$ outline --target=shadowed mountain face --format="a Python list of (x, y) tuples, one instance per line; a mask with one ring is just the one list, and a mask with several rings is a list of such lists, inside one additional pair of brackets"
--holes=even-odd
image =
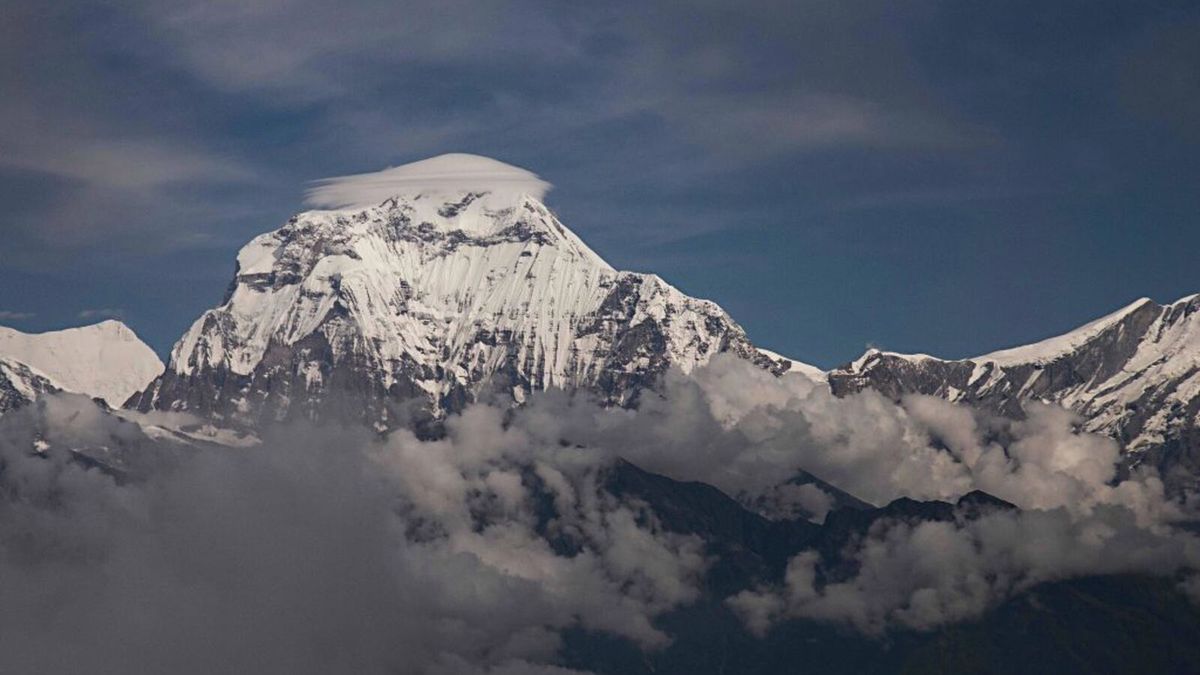
[(897, 399), (910, 392), (937, 396), (1015, 418), (1023, 416), (1023, 403), (1034, 400), (1060, 404), (1080, 414), (1084, 430), (1112, 436), (1122, 444), (1132, 467), (1144, 463), (1156, 466), (1173, 486), (1194, 485), (1200, 462), (1200, 296), (1191, 296), (1165, 306), (1145, 299), (1065, 335), (1030, 345), (964, 360), (944, 360), (922, 355), (904, 355), (871, 350), (858, 360), (830, 372), (827, 378), (835, 394), (843, 395), (869, 387)]
[(244, 425), (295, 418), (351, 419), (383, 429), (415, 425), (461, 409), (469, 402), (499, 397), (522, 401), (530, 392), (548, 389), (586, 390), (609, 404), (630, 405), (672, 365), (687, 372), (719, 353), (733, 353), (778, 373), (797, 367), (793, 362), (758, 352), (740, 327), (715, 303), (688, 297), (654, 275), (616, 271), (596, 255), (533, 196), (454, 190), (396, 196), (372, 208), (300, 213), (280, 229), (256, 238), (239, 253), (237, 274), (223, 305), (204, 314), (175, 346), (166, 373), (128, 403), (133, 408), (192, 412), (227, 424)]
[(648, 657), (615, 644), (577, 635), (570, 643), (577, 667), (586, 664), (599, 673), (641, 673), (762, 675), (892, 673), (955, 675), (965, 673), (1061, 675), (1065, 673), (1169, 673), (1179, 675), (1194, 673), (1200, 665), (1200, 650), (1194, 640), (1200, 628), (1200, 614), (1168, 581), (1142, 577), (1103, 577), (1045, 584), (1003, 604), (977, 620), (930, 633), (896, 633), (877, 641), (844, 629), (800, 620), (785, 622), (761, 640), (746, 633), (737, 618), (719, 604), (701, 604), (663, 619), (664, 624), (677, 630), (678, 640), (662, 652)]
[(1133, 576), (1096, 577), (1044, 584), (999, 605), (977, 619), (928, 632), (898, 630), (879, 638), (867, 637), (848, 628), (798, 619), (782, 622), (761, 638), (751, 635), (723, 600), (732, 594), (759, 584), (779, 582), (792, 555), (815, 550), (828, 583), (849, 577), (857, 571), (856, 563), (845, 556), (850, 544), (882, 521), (949, 522), (1016, 507), (977, 491), (953, 503), (900, 499), (880, 508), (848, 508), (832, 512), (822, 526), (805, 521), (769, 521), (745, 509), (718, 490), (700, 483), (681, 483), (622, 462), (611, 470), (606, 486), (613, 494), (645, 504), (666, 530), (700, 537), (716, 561), (706, 574), (704, 598), (661, 619), (659, 623), (675, 640), (667, 649), (649, 654), (609, 637), (574, 632), (568, 639), (569, 664), (601, 673), (789, 674), (794, 673), (1047, 673), (1192, 673), (1200, 669), (1200, 610), (1180, 593), (1172, 580)]

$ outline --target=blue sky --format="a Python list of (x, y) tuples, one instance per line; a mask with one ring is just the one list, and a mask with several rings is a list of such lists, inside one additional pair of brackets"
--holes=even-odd
[(8, 0), (0, 15), (0, 323), (32, 331), (80, 324), (117, 314), (163, 353), (202, 310), (218, 302), (232, 274), (234, 252), (252, 236), (276, 227), (298, 209), (310, 180), (368, 171), (457, 150), (487, 155), (534, 170), (556, 186), (546, 199), (568, 225), (618, 268), (656, 272), (689, 293), (718, 301), (764, 346), (827, 367), (851, 359), (869, 345), (959, 358), (1059, 333), (1144, 295), (1165, 302), (1200, 290), (1200, 10), (1196, 2), (707, 2), (324, 2), (281, 0), (53, 3)]

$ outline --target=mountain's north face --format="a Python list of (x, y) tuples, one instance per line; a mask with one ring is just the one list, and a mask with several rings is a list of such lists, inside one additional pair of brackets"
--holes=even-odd
[(412, 165), (421, 179), (368, 185), (366, 199), (388, 194), (380, 203), (335, 209), (301, 212), (279, 229), (255, 238), (238, 254), (236, 275), (223, 303), (200, 317), (174, 347), (166, 372), (129, 403), (139, 408), (186, 411), (236, 425), (296, 417), (360, 419), (382, 429), (422, 422), (478, 400), (499, 396), (522, 401), (532, 390), (587, 389), (609, 404), (629, 404), (672, 365), (687, 372), (719, 353), (733, 353), (778, 373), (797, 368), (811, 374), (818, 370), (755, 349), (742, 329), (717, 304), (685, 295), (655, 275), (616, 271), (570, 231), (539, 200), (541, 189), (520, 182), (532, 174), (483, 158), (455, 154)]
[(1120, 310), (1063, 335), (1034, 344), (961, 360), (945, 360), (923, 355), (905, 355), (871, 350), (855, 361), (827, 374), (833, 393), (842, 395), (870, 387), (897, 399), (908, 392), (933, 395), (1012, 417), (1021, 417), (1024, 402), (1036, 400), (1060, 404), (1081, 414), (1084, 430), (1111, 435), (1123, 445), (1130, 464), (1151, 463), (1174, 482), (1194, 482), (1200, 473), (1200, 295), (1193, 295), (1163, 306), (1145, 297)]

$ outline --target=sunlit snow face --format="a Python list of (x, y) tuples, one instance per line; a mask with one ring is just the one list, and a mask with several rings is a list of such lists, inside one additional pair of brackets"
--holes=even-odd
[(486, 192), (496, 197), (527, 195), (540, 200), (552, 186), (532, 172), (490, 158), (464, 153), (450, 153), (376, 172), (320, 179), (307, 193), (306, 202), (311, 206), (330, 208), (350, 208), (371, 206), (397, 195), (426, 194), (457, 194), (471, 191)]

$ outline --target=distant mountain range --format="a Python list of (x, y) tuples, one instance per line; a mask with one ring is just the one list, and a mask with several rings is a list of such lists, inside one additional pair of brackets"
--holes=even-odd
[[(870, 350), (857, 360), (828, 372), (754, 346), (743, 329), (715, 303), (687, 296), (656, 275), (617, 271), (597, 255), (539, 200), (546, 185), (524, 170), (472, 155), (447, 155), (393, 170), (443, 177), (371, 203), (304, 212), (246, 245), (237, 256), (237, 272), (221, 305), (203, 314), (176, 344), (165, 370), (153, 352), (119, 321), (33, 336), (0, 327), (0, 411), (56, 388), (100, 397), (113, 406), (193, 413), (223, 426), (248, 429), (263, 423), (297, 418), (357, 421), (377, 428), (424, 427), (481, 399), (523, 402), (532, 392), (553, 389), (586, 391), (606, 404), (631, 406), (672, 367), (688, 372), (720, 353), (735, 354), (774, 374), (797, 373), (827, 384), (839, 396), (870, 388), (897, 399), (911, 392), (936, 396), (1016, 419), (1028, 400), (1058, 403), (1082, 415), (1084, 429), (1109, 435), (1123, 444), (1129, 467), (1152, 464), (1176, 484), (1188, 484), (1200, 469), (1200, 295), (1162, 306), (1146, 298), (1061, 336), (973, 358), (954, 360)], [(488, 185), (470, 183), (473, 176), (488, 176)]]

